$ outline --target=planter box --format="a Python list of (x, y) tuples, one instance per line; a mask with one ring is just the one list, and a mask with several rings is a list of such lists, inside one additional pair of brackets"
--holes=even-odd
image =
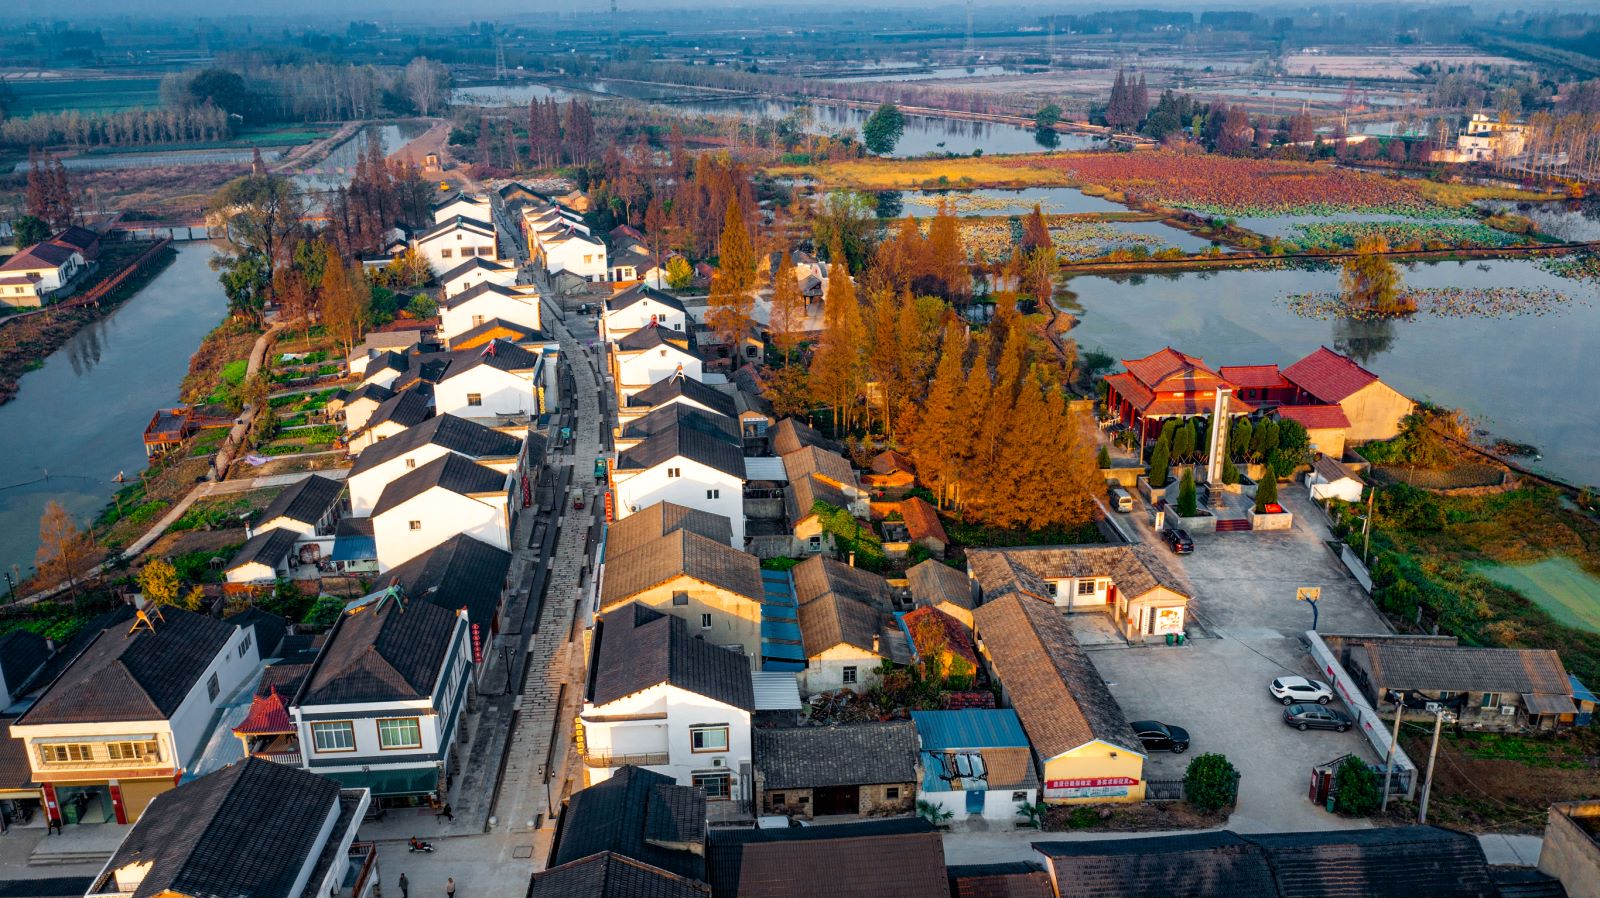
[(1147, 475), (1140, 475), (1137, 480), (1137, 487), (1141, 496), (1147, 504), (1153, 504), (1156, 498), (1168, 498), (1168, 505), (1172, 504), (1172, 499), (1169, 495), (1175, 488), (1177, 484), (1177, 479), (1169, 479), (1167, 486), (1157, 489), (1152, 487)]
[(1253, 530), (1286, 530), (1291, 529), (1293, 522), (1293, 514), (1287, 511), (1279, 513), (1258, 513), (1251, 509), (1246, 513), (1251, 522)]
[(1178, 527), (1192, 533), (1215, 533), (1217, 520), (1215, 516), (1203, 510), (1199, 510), (1196, 516), (1190, 517), (1178, 516), (1175, 511), (1169, 511), (1167, 517), (1168, 525)]

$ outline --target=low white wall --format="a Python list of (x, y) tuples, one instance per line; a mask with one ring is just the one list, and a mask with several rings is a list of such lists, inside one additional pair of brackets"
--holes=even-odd
[[(1345, 702), (1361, 731), (1375, 750), (1381, 764), (1390, 750), (1393, 721), (1383, 719), (1367, 700), (1330, 648), (1315, 631), (1306, 631), (1305, 635), (1309, 645), (1309, 650), (1321, 674)], [(1403, 776), (1408, 784), (1407, 796), (1411, 796), (1416, 789), (1417, 768), (1401, 747), (1394, 746), (1393, 764), (1397, 776)]]

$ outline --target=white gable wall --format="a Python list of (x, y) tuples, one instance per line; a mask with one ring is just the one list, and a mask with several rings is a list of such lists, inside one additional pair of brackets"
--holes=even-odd
[[(447, 378), (435, 386), (435, 403), (438, 414), (450, 414), (465, 418), (489, 418), (499, 414), (532, 414), (535, 408), (534, 381), (536, 371), (517, 373), (501, 370), (487, 364), (480, 364), (461, 374)], [(473, 396), (478, 397), (479, 405), (471, 405), (468, 399)]]
[(496, 318), (542, 331), (542, 322), (539, 297), (536, 293), (525, 297), (510, 297), (490, 292), (482, 294), (456, 306), (441, 311), (441, 336), (448, 341), (473, 328)]
[[(482, 497), (468, 497), (441, 487), (435, 487), (373, 517), (374, 536), (378, 547), (379, 571), (386, 571), (439, 545), (457, 534), (465, 534), (502, 549), (509, 550), (508, 498), (505, 493)], [(418, 521), (418, 529), (411, 529), (411, 521)]]
[(606, 311), (602, 317), (602, 329), (601, 336), (603, 340), (614, 340), (643, 327), (650, 326), (653, 318), (659, 326), (681, 333), (686, 329), (686, 316), (684, 312), (649, 298), (644, 298), (620, 310)]
[(474, 267), (450, 280), (441, 282), (442, 297), (450, 297), (462, 293), (481, 283), (493, 283), (508, 287), (514, 286), (517, 279), (517, 272), (515, 268), (507, 267), (502, 270), (492, 270)]
[[(680, 785), (692, 785), (693, 773), (730, 772), (734, 795), (739, 793), (740, 766), (751, 761), (750, 712), (663, 682), (640, 692), (600, 706), (585, 703), (582, 716), (614, 717), (665, 714), (665, 719), (596, 722), (584, 721), (585, 742), (589, 755), (667, 754), (667, 764), (650, 765), (648, 769), (673, 777)], [(721, 752), (693, 752), (690, 734), (692, 726), (728, 726), (728, 750)], [(616, 768), (593, 770), (594, 783), (609, 778)]]
[[(728, 517), (732, 525), (732, 546), (741, 550), (745, 547), (745, 521), (742, 490), (743, 479), (679, 456), (644, 471), (613, 471), (613, 483), (617, 493), (617, 515), (619, 520), (662, 500)], [(668, 472), (675, 469), (681, 473), (676, 477), (669, 477)]]

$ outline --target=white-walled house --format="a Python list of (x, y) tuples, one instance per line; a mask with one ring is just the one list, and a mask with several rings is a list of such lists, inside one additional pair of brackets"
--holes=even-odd
[(455, 296), (481, 284), (494, 283), (503, 286), (510, 287), (516, 284), (518, 273), (516, 268), (490, 259), (475, 257), (462, 262), (453, 268), (438, 276), (437, 280), (440, 286), (441, 295), (445, 297)]
[(449, 296), (440, 304), (441, 323), (439, 337), (447, 343), (472, 329), (495, 319), (525, 326), (542, 332), (541, 297), (533, 286), (519, 288), (490, 281)]
[(435, 275), (443, 274), (455, 268), (461, 261), (477, 257), (492, 259), (498, 258), (496, 230), (486, 221), (457, 216), (440, 222), (434, 227), (415, 238), (413, 244), (415, 251), (428, 261)]
[(438, 224), (459, 217), (488, 222), (493, 220), (493, 212), (491, 201), (486, 197), (463, 193), (454, 195), (432, 206), (433, 223)]
[(86, 898), (128, 898), (135, 895), (334, 895), (368, 898), (377, 886), (376, 854), (369, 843), (357, 846), (356, 836), (372, 797), (367, 789), (343, 789), (333, 780), (292, 767), (256, 758), (247, 758), (161, 794), (149, 807), (146, 815), (130, 829), (87, 891)]
[(447, 610), (391, 587), (351, 603), (339, 618), (289, 706), (305, 768), (354, 788), (369, 788), (376, 797), (441, 795), (450, 770), (451, 751), (471, 695), (472, 665), (467, 612)]
[(629, 418), (643, 416), (657, 410), (679, 404), (734, 419), (740, 414), (735, 396), (721, 389), (707, 385), (682, 372), (674, 372), (645, 389), (633, 394), (619, 410), (619, 417), (624, 422)]
[(1354, 471), (1334, 458), (1324, 455), (1315, 461), (1311, 470), (1306, 476), (1309, 495), (1313, 500), (1335, 498), (1348, 502), (1360, 502), (1364, 488), (1364, 483)]
[(346, 429), (346, 447), (349, 454), (358, 456), (377, 443), (395, 436), (435, 416), (433, 388), (425, 382), (412, 385), (393, 395), (378, 406), (357, 429)]
[(352, 515), (369, 516), (387, 486), (395, 480), (447, 454), (456, 454), (509, 476), (518, 469), (523, 442), (520, 438), (460, 417), (444, 414), (431, 419), (365, 451), (358, 458), (346, 478)]
[(329, 408), (339, 415), (347, 432), (353, 432), (362, 428), (377, 408), (394, 396), (394, 392), (387, 387), (376, 384), (368, 384), (357, 387), (344, 395), (336, 397), (334, 402), (330, 402)]
[(703, 787), (709, 800), (729, 799), (747, 785), (740, 782), (741, 768), (751, 762), (750, 716), (755, 706), (749, 661), (745, 656), (692, 637), (683, 621), (634, 603), (606, 617), (596, 628), (590, 685), (579, 720), (582, 750), (590, 785), (604, 780), (623, 765), (639, 766), (673, 777), (678, 784)]
[(532, 416), (540, 413), (538, 389), (544, 382), (544, 356), (507, 340), (495, 340), (480, 348), (453, 352), (449, 366), (434, 388), (434, 403), (438, 413), (478, 419), (493, 419), (499, 416)]
[(74, 248), (51, 241), (45, 241), (16, 253), (0, 264), (0, 304), (19, 307), (35, 307), (49, 300), (52, 295), (71, 282), (86, 265), (83, 255)]
[(343, 483), (314, 474), (290, 485), (269, 504), (255, 525), (247, 528), (247, 536), (279, 528), (289, 530), (297, 534), (297, 551), (305, 551), (303, 546), (318, 545), (318, 557), (329, 554), (341, 514)]
[(602, 240), (572, 226), (566, 226), (559, 233), (540, 237), (537, 258), (550, 276), (563, 271), (572, 273), (592, 283), (606, 282), (609, 274), (606, 245)]
[(890, 614), (893, 607), (891, 589), (882, 577), (819, 554), (806, 559), (790, 570), (799, 606), (798, 616), (807, 668), (799, 674), (801, 689), (805, 695), (848, 688), (861, 693), (880, 683), (879, 667), (885, 661), (906, 665), (913, 660), (907, 639)]
[(600, 336), (603, 341), (611, 341), (645, 327), (658, 326), (681, 334), (687, 331), (688, 315), (684, 305), (674, 296), (641, 284), (615, 294), (605, 301), (600, 323)]
[(713, 434), (696, 427), (672, 422), (640, 443), (619, 452), (611, 472), (611, 483), (616, 493), (616, 516), (623, 519), (637, 510), (665, 501), (727, 517), (732, 525), (732, 545), (742, 550), (745, 546), (745, 520), (743, 502), (745, 467), (742, 447), (722, 434)]
[(280, 579), (287, 579), (292, 575), (294, 564), (294, 549), (301, 536), (295, 531), (283, 527), (255, 531), (223, 567), (225, 589), (231, 592), (246, 591), (271, 587)]
[(70, 823), (80, 821), (129, 823), (137, 820), (154, 797), (172, 788), (202, 748), (215, 710), (255, 671), (260, 659), (253, 628), (243, 628), (179, 608), (151, 606), (138, 614), (129, 609), (113, 616), (11, 726), (9, 735), (23, 741), (33, 781), (41, 784), (47, 816)]
[(620, 407), (626, 405), (631, 397), (663, 379), (680, 373), (695, 380), (704, 380), (704, 363), (700, 355), (695, 352), (687, 335), (659, 327), (645, 327), (620, 337), (609, 344), (609, 364)]
[(1015, 710), (970, 708), (959, 710), (911, 711), (920, 741), (923, 778), (918, 797), (958, 817), (979, 816), (996, 821), (1016, 821), (1018, 803), (1034, 804), (1038, 799), (1040, 784), (1033, 762), (1031, 746)]
[(450, 452), (423, 465), (388, 484), (373, 509), (372, 518), (380, 571), (387, 571), (459, 534), (466, 534), (488, 544), (509, 550), (512, 515), (509, 499), (515, 488), (514, 478)]

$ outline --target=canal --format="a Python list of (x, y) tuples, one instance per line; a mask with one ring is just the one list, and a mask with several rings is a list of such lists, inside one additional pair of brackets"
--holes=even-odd
[(0, 566), (27, 576), (38, 546), (38, 522), (48, 500), (59, 500), (80, 524), (90, 521), (112, 497), (118, 471), (135, 478), (145, 464), (141, 435), (154, 409), (174, 404), (191, 355), (225, 313), (226, 301), (208, 262), (214, 251), (209, 243), (179, 244), (177, 258), (146, 287), (105, 318), (91, 324), (45, 360), (43, 367), (22, 377), (17, 397), (0, 408), (0, 518)]

